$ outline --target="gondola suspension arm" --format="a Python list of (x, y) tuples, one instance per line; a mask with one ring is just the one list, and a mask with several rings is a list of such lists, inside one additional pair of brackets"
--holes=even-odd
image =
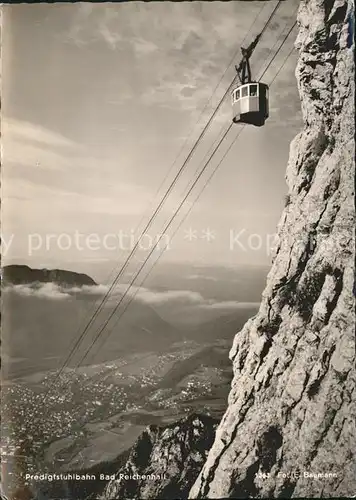
[(251, 74), (251, 70), (249, 60), (254, 50), (262, 35), (262, 33), (259, 33), (254, 40), (247, 48), (241, 47), (241, 50), (243, 57), (238, 66), (236, 64), (235, 67), (236, 71), (238, 76), (242, 86), (246, 83), (250, 83), (252, 80)]

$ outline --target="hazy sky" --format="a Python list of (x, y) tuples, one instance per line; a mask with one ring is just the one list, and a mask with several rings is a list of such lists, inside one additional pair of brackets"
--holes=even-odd
[[(264, 25), (276, 2), (236, 2), (136, 2), (113, 4), (25, 4), (4, 6), (2, 132), (3, 136), (2, 205), (3, 235), (9, 248), (3, 248), (4, 262), (26, 262), (33, 266), (75, 267), (75, 261), (96, 262), (120, 258), (128, 253), (119, 252), (111, 234), (134, 230), (149, 206), (154, 207), (164, 190), (153, 203), (158, 188), (170, 169), (189, 134), (190, 139), (165, 183), (166, 188), (236, 72), (229, 67), (197, 127), (191, 131), (236, 51), (235, 64), (240, 60), (239, 48), (254, 19), (259, 15), (247, 39), (248, 44)], [(165, 258), (213, 263), (267, 263), (270, 259), (264, 250), (248, 250), (247, 237), (255, 232), (265, 242), (266, 235), (274, 233), (283, 206), (286, 187), (284, 179), (290, 140), (301, 128), (300, 106), (294, 74), (297, 54), (295, 50), (270, 89), (270, 118), (264, 128), (246, 127), (171, 244)], [(228, 98), (220, 112), (150, 234), (153, 240), (177, 205), (205, 155), (222, 130), (231, 122), (231, 104)], [(258, 77), (273, 55), (272, 48), (284, 35), (296, 19), (297, 0), (288, 0), (283, 3), (252, 58), (252, 67)], [(267, 83), (271, 81), (292, 48), (296, 35), (295, 29), (262, 80)], [(208, 170), (208, 176), (234, 138), (240, 126), (235, 126)], [(247, 251), (234, 244), (231, 249), (231, 236), (241, 232)], [(205, 176), (192, 196), (193, 201), (204, 183)], [(209, 228), (212, 235), (210, 243), (203, 238)], [(94, 232), (89, 244), (83, 240)], [(121, 236), (126, 248), (130, 243)], [(190, 228), (191, 242), (187, 237)]]

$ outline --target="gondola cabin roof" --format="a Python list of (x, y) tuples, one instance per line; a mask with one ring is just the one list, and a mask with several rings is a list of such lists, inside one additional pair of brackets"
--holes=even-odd
[(268, 85), (258, 82), (249, 82), (235, 88), (232, 93), (233, 123), (240, 123), (249, 124), (257, 126), (263, 126), (269, 115), (269, 90)]

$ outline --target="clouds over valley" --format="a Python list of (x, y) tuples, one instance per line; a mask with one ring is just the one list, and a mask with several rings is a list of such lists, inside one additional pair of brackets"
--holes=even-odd
[[(204, 297), (201, 293), (189, 290), (171, 290), (159, 291), (143, 287), (132, 286), (128, 291), (129, 284), (118, 284), (111, 292), (107, 302), (108, 306), (116, 305), (121, 299), (126, 291), (127, 292), (124, 304), (133, 299), (141, 303), (156, 307), (171, 305), (175, 307), (179, 306), (186, 307), (193, 307), (202, 309), (229, 310), (252, 308), (257, 307), (258, 303), (254, 302), (224, 301), (216, 300)], [(12, 293), (27, 297), (52, 300), (97, 300), (102, 299), (109, 290), (109, 286), (105, 285), (74, 287), (63, 287), (53, 283), (16, 285), (7, 286), (4, 290), (5, 293)]]

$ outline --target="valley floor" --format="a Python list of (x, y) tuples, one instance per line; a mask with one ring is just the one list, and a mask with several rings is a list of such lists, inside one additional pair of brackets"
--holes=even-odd
[(11, 482), (15, 482), (26, 474), (85, 470), (102, 462), (112, 460), (131, 447), (146, 427), (151, 424), (166, 425), (176, 421), (189, 414), (197, 412), (219, 418), (224, 413), (232, 374), (228, 354), (231, 341), (221, 340), (203, 346), (191, 341), (174, 344), (166, 354), (151, 352), (133, 354), (124, 358), (102, 364), (82, 367), (78, 370), (66, 370), (52, 388), (55, 373), (44, 372), (16, 379), (5, 385), (3, 393), (2, 457), (11, 475)]

